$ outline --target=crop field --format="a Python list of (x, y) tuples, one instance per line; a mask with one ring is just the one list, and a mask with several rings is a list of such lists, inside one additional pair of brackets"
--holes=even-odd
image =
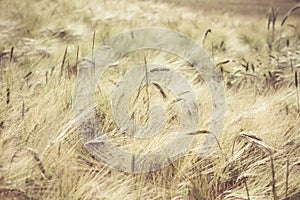
[[(130, 200), (135, 199), (196, 200), (251, 200), (279, 199), (300, 200), (300, 5), (298, 0), (244, 0), (206, 0), (148, 0), (90, 0), (86, 1), (50, 0), (0, 0), (0, 199), (38, 200), (43, 199), (85, 199)], [(183, 154), (166, 165), (148, 172), (137, 173), (134, 159), (130, 170), (120, 170), (110, 163), (126, 163), (130, 161), (117, 156), (105, 157), (109, 163), (102, 162), (88, 147), (93, 147), (91, 143), (106, 143), (100, 140), (90, 141), (89, 135), (83, 135), (82, 130), (93, 133), (95, 128), (78, 126), (87, 116), (78, 119), (74, 114), (78, 100), (76, 96), (78, 79), (85, 70), (83, 63), (88, 63), (88, 55), (92, 58), (103, 55), (97, 49), (104, 40), (128, 31), (151, 27), (174, 31), (186, 36), (203, 48), (214, 64), (212, 71), (219, 73), (224, 87), (225, 111), (214, 116), (214, 94), (218, 92), (208, 89), (210, 83), (196, 70), (195, 65), (172, 53), (158, 49), (136, 49), (111, 62), (97, 82), (93, 99), (93, 111), (98, 128), (114, 146), (131, 153), (150, 153), (162, 149), (174, 140), (178, 131), (183, 127), (193, 139)], [(154, 81), (158, 75), (161, 81), (169, 78), (192, 91), (193, 97), (181, 92), (187, 99), (182, 99), (169, 88)], [(187, 102), (192, 102), (194, 97), (197, 108), (188, 113), (194, 117), (186, 117), (180, 106)], [(213, 119), (223, 124), (219, 135), (210, 130)], [(214, 142), (207, 154), (203, 154), (206, 138)], [(163, 44), (164, 36), (153, 42), (145, 33), (145, 40), (158, 45)], [(124, 130), (122, 125), (124, 119), (132, 122)], [(89, 94), (89, 88), (83, 87), (80, 93)], [(135, 138), (136, 134), (151, 134), (147, 137)], [(192, 51), (181, 44), (182, 52)], [(176, 143), (174, 151), (182, 144)], [(190, 87), (182, 83), (183, 78)], [(90, 101), (83, 96), (83, 102)], [(179, 75), (173, 78), (173, 72)]]

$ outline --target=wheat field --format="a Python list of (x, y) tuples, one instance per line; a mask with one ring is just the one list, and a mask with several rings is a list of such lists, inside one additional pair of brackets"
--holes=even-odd
[[(138, 0), (121, 1), (93, 0), (86, 1), (50, 0), (0, 0), (0, 199), (143, 199), (203, 199), (207, 200), (220, 199), (275, 199), (300, 200), (300, 113), (299, 109), (300, 53), (300, 37), (299, 4), (295, 1), (255, 1), (247, 3), (237, 0), (231, 0), (227, 2), (217, 1), (191, 0), (187, 1), (155, 0), (148, 1)], [(143, 142), (117, 133), (118, 128), (111, 113), (112, 90), (118, 85), (118, 80), (135, 66), (142, 66), (147, 58), (147, 63), (162, 63), (176, 69), (190, 83), (199, 103), (199, 134), (195, 134), (195, 139), (185, 155), (162, 169), (149, 173), (135, 173), (121, 172), (98, 161), (88, 152), (78, 135), (78, 131), (73, 119), (74, 85), (80, 69), (80, 63), (105, 39), (122, 32), (144, 27), (156, 27), (167, 28), (185, 34), (201, 45), (212, 58), (218, 71), (222, 74), (226, 98), (226, 110), (224, 128), (208, 156), (204, 157), (199, 156), (199, 146), (206, 136), (212, 113), (210, 94), (203, 79), (190, 65), (174, 55), (154, 50), (144, 50), (133, 52), (114, 63), (107, 69), (99, 82), (95, 102), (98, 122), (114, 143), (129, 151), (149, 151), (164, 146), (166, 142), (171, 140), (183, 117), (178, 114), (178, 104), (169, 103), (176, 97), (169, 90), (152, 85), (139, 91), (136, 99), (131, 99), (130, 108), (134, 110), (136, 123), (147, 123), (145, 112), (150, 103), (158, 103), (165, 106), (169, 123), (165, 132), (154, 140)]]

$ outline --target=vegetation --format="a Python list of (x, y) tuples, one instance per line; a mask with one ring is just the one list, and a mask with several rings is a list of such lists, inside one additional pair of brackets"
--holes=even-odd
[[(245, 5), (235, 7), (237, 0), (231, 0), (221, 8), (217, 3), (208, 4), (201, 0), (195, 1), (159, 1), (126, 0), (114, 1), (99, 0), (81, 1), (55, 0), (22, 0), (0, 0), (0, 199), (215, 199), (300, 199), (300, 149), (299, 96), (300, 40), (299, 5), (276, 1), (271, 5), (262, 4), (257, 13), (252, 10), (245, 13)], [(94, 159), (83, 146), (72, 119), (72, 111), (74, 82), (82, 60), (104, 39), (121, 32), (146, 26), (168, 28), (184, 34), (201, 43), (214, 60), (216, 66), (222, 73), (226, 87), (227, 110), (224, 130), (212, 152), (205, 158), (199, 157), (199, 145), (206, 134), (198, 134), (195, 141), (185, 156), (159, 171), (146, 174), (123, 173), (109, 167)], [(155, 62), (171, 66), (176, 69), (192, 84), (199, 101), (200, 130), (207, 130), (211, 117), (211, 100), (205, 84), (202, 79), (191, 66), (178, 58), (165, 52), (144, 50), (131, 53), (110, 66), (99, 82), (96, 98), (98, 119), (104, 131), (117, 144), (130, 151), (149, 151), (162, 146), (168, 132), (164, 133), (162, 138), (145, 144), (117, 134), (117, 127), (111, 115), (110, 100), (112, 91), (121, 77), (133, 67)], [(174, 97), (167, 89), (153, 85), (142, 89), (138, 96), (138, 100), (133, 100), (130, 108), (135, 109), (136, 119), (139, 123), (146, 123), (145, 112), (148, 105), (157, 99), (161, 104), (169, 105)], [(167, 112), (169, 117), (169, 131), (177, 128), (181, 118), (175, 103)], [(217, 6), (218, 10), (209, 11)]]

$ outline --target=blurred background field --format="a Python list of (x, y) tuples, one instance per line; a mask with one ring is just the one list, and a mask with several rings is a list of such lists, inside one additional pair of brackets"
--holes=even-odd
[[(300, 199), (300, 136), (299, 109), (300, 33), (300, 14), (299, 3), (294, 0), (253, 1), (231, 0), (226, 1), (216, 0), (212, 1), (196, 0), (181, 1), (161, 0), (144, 1), (140, 0), (119, 1), (97, 0), (82, 1), (52, 0), (0, 0), (0, 199), (214, 199)], [(226, 88), (227, 109), (224, 130), (211, 154), (205, 158), (199, 157), (198, 146), (204, 135), (196, 136), (195, 142), (185, 156), (162, 170), (147, 174), (135, 174), (123, 173), (104, 165), (96, 160), (86, 151), (77, 134), (76, 128), (72, 122), (73, 87), (81, 61), (107, 37), (133, 29), (144, 27), (159, 27), (172, 29), (190, 37), (200, 44), (214, 60), (216, 67), (222, 74)], [(206, 130), (211, 118), (210, 96), (202, 79), (191, 66), (172, 55), (155, 51), (140, 51), (126, 56), (109, 68), (99, 83), (99, 91), (96, 97), (98, 119), (106, 133), (119, 145), (131, 150), (140, 147), (139, 143), (115, 134), (117, 128), (110, 114), (110, 103), (111, 91), (117, 84), (117, 80), (121, 77), (132, 67), (144, 64), (146, 56), (148, 63), (159, 61), (176, 69), (192, 84), (199, 101), (200, 130)], [(180, 122), (180, 116), (171, 108), (170, 126)], [(163, 98), (155, 88), (149, 88), (156, 98)], [(143, 118), (144, 110), (135, 110)], [(145, 94), (141, 93), (141, 105), (146, 103), (142, 101)]]
[(208, 14), (214, 12), (222, 14), (226, 13), (230, 13), (242, 15), (246, 16), (249, 15), (252, 17), (257, 17), (266, 14), (266, 10), (272, 5), (279, 9), (279, 15), (284, 15), (299, 1), (295, 0), (281, 0), (263, 1), (255, 0), (251, 1), (249, 0), (229, 0), (225, 1), (219, 0), (213, 0), (209, 1), (201, 0), (185, 1), (175, 0), (160, 0), (163, 2), (173, 3), (177, 5), (184, 6), (188, 7), (194, 10), (199, 10), (204, 11)]

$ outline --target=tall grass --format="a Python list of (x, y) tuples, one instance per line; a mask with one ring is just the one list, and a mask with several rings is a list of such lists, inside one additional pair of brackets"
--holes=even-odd
[[(219, 11), (214, 14), (205, 15), (185, 7), (178, 8), (175, 3), (143, 1), (104, 1), (98, 0), (69, 2), (65, 0), (53, 1), (26, 1), (0, 1), (0, 26), (3, 31), (0, 35), (0, 199), (256, 199), (288, 199), (295, 200), (300, 198), (299, 164), (300, 138), (298, 79), (299, 73), (299, 22), (292, 18), (295, 8), (283, 20), (282, 26), (275, 29), (276, 20), (271, 17), (270, 26), (274, 28), (272, 39), (272, 49), (269, 48), (270, 37), (266, 25), (266, 19), (241, 15), (237, 13), (224, 15)], [(97, 118), (104, 132), (118, 145), (128, 150), (140, 150), (150, 144), (150, 148), (164, 145), (164, 137), (168, 138), (173, 133), (165, 132), (160, 142), (136, 141), (124, 134), (118, 134), (116, 125), (110, 113), (110, 99), (119, 79), (135, 66), (145, 66), (146, 75), (148, 64), (158, 62), (172, 67), (191, 83), (196, 95), (199, 99), (200, 129), (194, 133), (195, 140), (185, 156), (156, 172), (144, 174), (132, 174), (120, 172), (95, 160), (87, 151), (79, 138), (72, 116), (73, 88), (80, 61), (97, 47), (98, 43), (104, 38), (120, 32), (145, 25), (165, 27), (177, 30), (200, 42), (209, 53), (213, 55), (217, 67), (221, 69), (226, 86), (227, 106), (226, 120), (224, 130), (210, 154), (204, 158), (199, 156), (199, 149), (204, 137), (214, 135), (207, 131), (212, 112), (210, 95), (202, 79), (191, 66), (173, 55), (167, 53), (148, 50), (131, 53), (110, 66), (99, 82), (95, 99)], [(133, 117), (137, 122), (145, 122), (145, 112), (152, 104), (158, 102), (165, 107), (171, 105), (167, 111), (169, 130), (174, 132), (181, 120), (176, 103), (180, 101), (168, 89), (148, 82), (147, 88), (140, 88), (131, 108), (135, 109)]]

